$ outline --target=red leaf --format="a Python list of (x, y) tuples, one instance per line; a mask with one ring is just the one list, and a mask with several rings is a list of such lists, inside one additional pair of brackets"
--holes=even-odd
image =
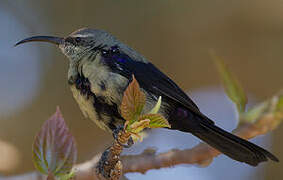
[(128, 121), (132, 121), (140, 115), (142, 111), (145, 104), (145, 94), (141, 91), (138, 83), (133, 74), (132, 82), (128, 85), (128, 86), (124, 93), (121, 105), (120, 107), (121, 111), (122, 117)]
[(64, 120), (58, 106), (56, 112), (52, 117), (46, 121), (39, 132), (36, 136), (33, 146), (33, 159), (35, 167), (42, 173), (47, 175), (51, 173), (56, 176), (65, 175), (71, 172), (72, 167), (76, 161), (77, 155), (77, 151), (74, 139), (69, 130)]

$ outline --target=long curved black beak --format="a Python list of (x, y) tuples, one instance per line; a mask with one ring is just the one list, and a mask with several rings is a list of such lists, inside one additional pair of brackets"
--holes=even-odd
[(24, 43), (36, 41), (37, 42), (48, 42), (54, 44), (59, 45), (63, 43), (64, 38), (49, 36), (35, 36), (27, 38), (23, 40), (22, 40), (15, 44), (15, 46), (17, 46)]

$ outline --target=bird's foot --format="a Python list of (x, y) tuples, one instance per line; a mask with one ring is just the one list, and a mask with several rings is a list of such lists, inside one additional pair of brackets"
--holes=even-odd
[(106, 178), (109, 178), (110, 177), (110, 173), (105, 170), (105, 166), (109, 165), (108, 158), (109, 152), (110, 154), (110, 149), (106, 149), (108, 150), (105, 150), (101, 156), (101, 157), (96, 167), (96, 174), (101, 175)]
[(120, 156), (115, 155), (111, 150), (111, 148), (109, 148), (105, 150), (101, 156), (101, 157), (96, 167), (96, 173), (99, 179), (103, 180), (107, 180), (111, 179), (112, 180), (119, 180), (122, 174), (122, 164), (120, 160)]
[(124, 131), (124, 127), (122, 126), (120, 126), (113, 131), (113, 136), (116, 141), (124, 148), (130, 148), (134, 143), (133, 139), (132, 138), (131, 136), (125, 145), (125, 143), (121, 143), (119, 139), (119, 133), (123, 132)]

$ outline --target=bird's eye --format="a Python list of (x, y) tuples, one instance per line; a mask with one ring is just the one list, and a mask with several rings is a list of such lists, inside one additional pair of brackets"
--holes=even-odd
[(74, 37), (76, 38), (72, 37), (67, 37), (65, 40), (65, 41), (74, 45), (79, 43), (80, 41), (81, 43), (81, 38), (79, 37)]
[(119, 51), (119, 47), (117, 46), (112, 46), (110, 50), (111, 50), (112, 53), (118, 53)]
[(101, 49), (101, 53), (104, 55), (107, 55), (108, 53), (108, 51), (104, 49)]
[(77, 43), (81, 42), (81, 38), (80, 37), (76, 37), (75, 40), (76, 44)]

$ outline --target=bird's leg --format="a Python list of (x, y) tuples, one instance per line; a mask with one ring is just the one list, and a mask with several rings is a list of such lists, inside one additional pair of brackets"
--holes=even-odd
[(100, 173), (103, 177), (108, 178), (110, 177), (110, 173), (105, 170), (105, 166), (109, 165), (108, 158), (110, 157), (108, 157), (110, 152), (110, 148), (109, 148), (105, 150), (102, 154), (98, 163), (96, 167), (96, 172), (99, 176)]
[(96, 167), (96, 174), (103, 177), (107, 179), (116, 180), (120, 179), (120, 178), (122, 174), (122, 163), (120, 157), (121, 154), (123, 150), (123, 148), (128, 148), (132, 146), (133, 145), (133, 141), (129, 132), (126, 132), (123, 126), (119, 127), (113, 131), (113, 136), (115, 140), (111, 147), (110, 147), (104, 151)]
[(124, 148), (130, 148), (134, 143), (133, 139), (131, 138), (133, 137), (130, 137), (126, 144), (120, 142), (119, 137), (119, 133), (123, 132), (124, 131), (124, 127), (122, 126), (120, 126), (116, 128), (113, 132), (113, 136), (116, 141)]

